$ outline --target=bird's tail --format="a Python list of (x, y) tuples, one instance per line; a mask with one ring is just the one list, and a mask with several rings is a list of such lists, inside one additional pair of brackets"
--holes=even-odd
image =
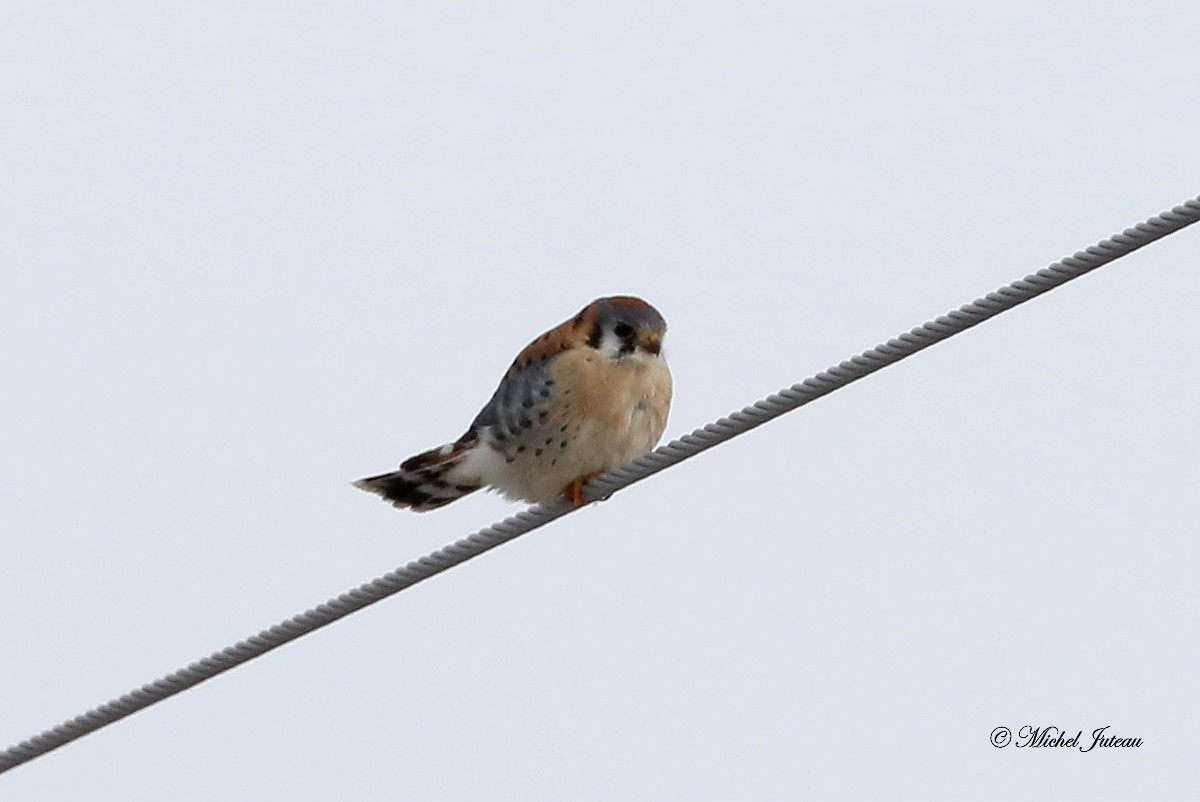
[(359, 480), (353, 484), (364, 491), (376, 493), (398, 508), (409, 508), (418, 513), (439, 508), (475, 491), (484, 486), (477, 479), (454, 475), (455, 469), (461, 466), (474, 442), (460, 441), (421, 453), (406, 460), (396, 471)]

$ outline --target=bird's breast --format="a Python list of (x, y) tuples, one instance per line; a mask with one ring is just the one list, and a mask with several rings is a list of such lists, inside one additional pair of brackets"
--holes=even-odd
[(584, 440), (581, 446), (603, 453), (609, 466), (634, 460), (654, 447), (665, 429), (672, 395), (672, 379), (666, 361), (660, 357), (629, 357), (612, 361), (593, 349), (578, 349), (559, 356), (550, 367), (550, 374), (556, 378), (558, 393), (555, 405), (562, 420)]

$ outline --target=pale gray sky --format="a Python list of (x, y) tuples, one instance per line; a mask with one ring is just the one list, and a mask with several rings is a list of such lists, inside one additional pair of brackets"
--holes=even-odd
[[(17, 741), (520, 509), (483, 494), (424, 517), (395, 511), (348, 483), (461, 433), (520, 347), (600, 294), (638, 293), (665, 313), (677, 396), (667, 436), (678, 435), (1200, 192), (1200, 106), (1191, 87), (1200, 17), (1196, 3), (692, 4), (348, 4), (9, 3), (0, 30), (3, 393), (0, 397), (0, 584), (6, 648), (0, 666), (0, 746)], [(1200, 230), (1188, 230), (901, 365), (214, 681), (0, 777), (2, 800), (282, 798), (559, 799), (1178, 798), (1196, 794), (1198, 621), (1196, 489)], [(1142, 737), (1140, 750), (994, 749), (989, 732), (1027, 723)]]

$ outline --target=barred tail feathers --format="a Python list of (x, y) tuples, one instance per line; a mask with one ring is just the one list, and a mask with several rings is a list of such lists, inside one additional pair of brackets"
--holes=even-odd
[(475, 443), (461, 441), (424, 452), (408, 459), (396, 471), (362, 479), (353, 484), (360, 489), (378, 494), (397, 508), (409, 508), (417, 513), (437, 509), (481, 488), (484, 484), (476, 479), (452, 475), (455, 469), (460, 467)]

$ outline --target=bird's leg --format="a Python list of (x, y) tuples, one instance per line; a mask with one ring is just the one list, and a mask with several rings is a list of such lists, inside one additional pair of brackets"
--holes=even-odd
[(600, 475), (602, 471), (598, 471), (584, 475), (573, 480), (563, 487), (563, 494), (572, 504), (576, 508), (583, 506), (583, 490), (585, 485), (593, 479)]

